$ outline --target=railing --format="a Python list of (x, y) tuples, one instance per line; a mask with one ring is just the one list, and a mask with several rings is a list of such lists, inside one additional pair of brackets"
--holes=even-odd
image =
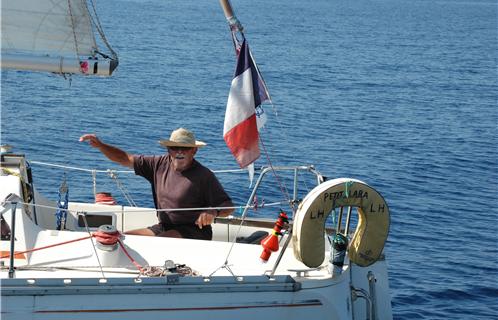
[[(235, 208), (244, 208), (240, 217), (225, 219), (219, 219), (215, 222), (219, 223), (240, 226), (234, 239), (236, 239), (242, 225), (249, 226), (256, 226), (266, 228), (272, 228), (274, 221), (259, 219), (259, 221), (250, 220), (246, 220), (248, 209), (255, 208), (254, 202), (256, 194), (264, 179), (269, 173), (273, 173), (276, 179), (280, 184), (278, 173), (285, 171), (293, 173), (292, 190), (292, 196), (286, 194), (287, 198), (286, 200), (294, 213), (300, 201), (298, 197), (298, 172), (308, 172), (314, 175), (317, 184), (324, 182), (324, 177), (312, 166), (278, 166), (274, 167), (265, 167), (261, 168), (259, 175), (245, 206), (238, 206)], [(14, 273), (14, 264), (13, 260), (15, 255), (14, 241), (16, 208), (19, 204), (23, 204), (26, 208), (33, 207), (33, 212), (38, 207), (50, 208), (35, 203), (34, 199), (29, 200), (19, 198), (15, 199), (7, 197), (2, 205), (7, 212), (9, 205), (12, 209), (11, 226), (11, 235), (10, 262), (9, 277), (13, 277)], [(27, 184), (31, 188), (32, 180), (26, 178), (31, 175), (27, 172), (29, 168), (27, 165), (22, 165), (25, 161), (23, 155), (6, 154), (2, 154), (1, 162), (2, 166), (8, 166), (18, 170), (20, 177), (25, 177), (23, 183)], [(32, 161), (31, 163), (41, 165), (60, 168), (67, 170), (76, 170), (80, 171), (91, 172), (94, 177), (94, 183), (96, 172), (114, 173), (118, 172), (125, 173), (131, 173), (132, 171), (91, 170), (80, 168)], [(272, 275), (277, 267), (284, 252), (289, 242), (290, 237), (290, 233), (281, 251), (273, 270)], [(242, 172), (246, 170), (235, 169), (237, 170), (222, 170), (214, 171), (215, 173)], [(63, 210), (71, 211), (68, 208)], [(274, 205), (279, 205), (282, 203), (277, 203)], [(208, 210), (214, 208), (204, 208)], [(59, 209), (54, 207), (53, 210)]]

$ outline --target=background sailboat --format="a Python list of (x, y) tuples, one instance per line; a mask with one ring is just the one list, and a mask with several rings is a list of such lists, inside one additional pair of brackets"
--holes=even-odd
[[(8, 0), (2, 2), (1, 40), (2, 44), (2, 68), (58, 73), (63, 74), (76, 74), (110, 76), (118, 64), (117, 55), (111, 47), (104, 34), (92, 1), (90, 11), (86, 0), (58, 0), (54, 1), (44, 0), (37, 1), (21, 0)], [(100, 51), (95, 35), (97, 33), (107, 53)]]

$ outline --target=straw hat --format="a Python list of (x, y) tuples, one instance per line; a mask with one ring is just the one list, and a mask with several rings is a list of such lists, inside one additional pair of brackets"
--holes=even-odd
[(162, 146), (167, 147), (202, 147), (206, 145), (203, 141), (196, 141), (194, 133), (186, 129), (182, 128), (178, 128), (172, 132), (169, 139), (161, 139), (159, 142)]

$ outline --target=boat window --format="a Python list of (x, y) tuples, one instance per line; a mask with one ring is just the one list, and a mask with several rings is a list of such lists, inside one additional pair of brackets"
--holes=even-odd
[[(113, 225), (113, 220), (111, 215), (97, 215), (87, 214), (86, 217), (87, 222), (89, 228), (97, 228), (102, 225)], [(78, 227), (85, 228), (85, 222), (83, 218), (84, 217), (80, 215), (79, 217), (78, 215)]]

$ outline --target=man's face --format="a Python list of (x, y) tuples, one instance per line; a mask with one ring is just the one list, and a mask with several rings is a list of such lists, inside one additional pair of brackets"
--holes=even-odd
[(176, 171), (183, 171), (189, 168), (193, 162), (194, 156), (198, 149), (194, 147), (168, 147), (168, 152), (172, 159), (173, 166)]

